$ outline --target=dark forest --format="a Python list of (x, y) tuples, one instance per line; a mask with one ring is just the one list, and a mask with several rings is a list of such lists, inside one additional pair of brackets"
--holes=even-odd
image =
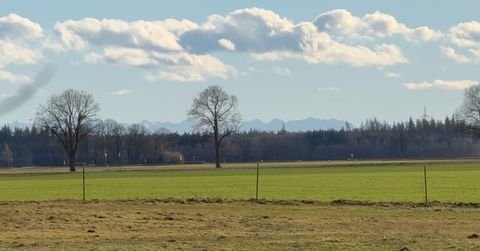
[[(341, 130), (319, 130), (303, 132), (290, 132), (283, 130), (272, 132), (249, 131), (237, 133), (226, 139), (221, 155), (222, 162), (290, 161), (333, 160), (398, 159), (431, 159), (476, 157), (480, 148), (480, 143), (476, 136), (468, 130), (464, 123), (453, 116), (444, 120), (424, 119), (410, 120), (406, 122), (392, 124), (372, 119), (367, 120), (355, 129), (348, 124)], [(198, 163), (214, 161), (214, 149), (211, 136), (193, 133), (177, 134), (161, 130), (154, 132), (149, 132), (139, 124), (123, 126), (111, 119), (100, 122), (97, 131), (81, 143), (77, 155), (77, 162), (88, 165), (149, 165), (173, 163)], [(11, 128), (4, 125), (0, 130), (1, 166), (65, 166), (66, 156), (61, 145), (51, 133), (33, 128)]]

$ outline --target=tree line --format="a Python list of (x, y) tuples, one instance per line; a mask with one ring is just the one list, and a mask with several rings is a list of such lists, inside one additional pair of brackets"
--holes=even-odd
[[(283, 129), (275, 132), (250, 131), (233, 133), (225, 139), (220, 154), (222, 162), (326, 160), (369, 159), (389, 159), (475, 157), (480, 153), (480, 142), (463, 121), (451, 116), (441, 121), (430, 119), (420, 119), (399, 123), (380, 122), (376, 119), (367, 120), (357, 128), (346, 125), (342, 130), (319, 130), (303, 132), (289, 132)], [(169, 163), (186, 163), (215, 162), (215, 143), (208, 133), (192, 133), (178, 134), (161, 130), (150, 132), (140, 124), (125, 126), (111, 119), (98, 121), (98, 129), (78, 144), (76, 161), (90, 165), (149, 165)], [(62, 145), (58, 143), (56, 136), (49, 129), (40, 129), (34, 126), (27, 128), (12, 128), (4, 125), (0, 130), (1, 166), (60, 166), (69, 164)]]
[(195, 98), (187, 115), (195, 123), (195, 133), (176, 134), (163, 131), (149, 132), (140, 124), (134, 124), (126, 127), (111, 119), (101, 120), (97, 117), (100, 107), (95, 101), (93, 95), (83, 91), (70, 89), (51, 96), (46, 103), (39, 106), (35, 118), (35, 122), (31, 128), (11, 128), (4, 125), (0, 131), (0, 142), (1, 150), (0, 166), (69, 166), (70, 171), (75, 171), (75, 166), (79, 162), (90, 165), (150, 165), (168, 163), (186, 163), (215, 162), (217, 168), (221, 167), (222, 162), (330, 160), (438, 158), (467, 157), (476, 157), (479, 147), (477, 135), (480, 131), (480, 86), (473, 86), (466, 89), (463, 102), (456, 114), (441, 121), (425, 118), (398, 123), (381, 122), (374, 118), (365, 121), (358, 128), (354, 128), (348, 123), (340, 130), (316, 130), (304, 132), (289, 132), (284, 129), (274, 132), (251, 131), (247, 132), (239, 132), (241, 117), (238, 111), (238, 100), (236, 96), (227, 94), (220, 86), (213, 85), (205, 89)]

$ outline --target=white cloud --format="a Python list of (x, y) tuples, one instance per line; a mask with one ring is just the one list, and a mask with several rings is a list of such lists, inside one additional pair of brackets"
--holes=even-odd
[(439, 31), (437, 31), (433, 30), (426, 26), (422, 26), (413, 29), (409, 29), (404, 35), (407, 40), (416, 42), (420, 41), (424, 42), (431, 41), (436, 41), (444, 37), (444, 34)]
[(458, 63), (464, 64), (465, 63), (469, 63), (470, 61), (470, 59), (464, 55), (458, 54), (453, 48), (449, 47), (440, 46), (440, 49), (443, 55), (457, 62)]
[(305, 51), (301, 53), (283, 52), (272, 52), (252, 54), (253, 57), (258, 60), (267, 60), (272, 61), (288, 59), (300, 59), (313, 64), (323, 63), (324, 64), (335, 64), (342, 63), (349, 64), (353, 66), (360, 66), (379, 65), (381, 66), (408, 63), (408, 60), (404, 57), (402, 52), (397, 46), (389, 44), (384, 44), (376, 46), (374, 51), (364, 46), (350, 46), (342, 44), (330, 39), (327, 34), (323, 34), (326, 39), (323, 44), (319, 44), (318, 41), (314, 41), (310, 44), (305, 46)]
[(31, 81), (31, 80), (28, 76), (24, 75), (17, 75), (7, 71), (0, 69), (0, 80), (3, 80), (12, 83), (23, 83), (23, 84), (32, 82)]
[(444, 55), (454, 60), (459, 63), (480, 63), (480, 21), (471, 21), (469, 22), (460, 23), (456, 25), (451, 27), (448, 32), (448, 36), (451, 43), (452, 43), (458, 47), (468, 49), (469, 55), (462, 55), (457, 53), (454, 49), (449, 47), (445, 47), (441, 48)]
[[(152, 82), (162, 79), (164, 80), (185, 82), (204, 81), (210, 78), (215, 78), (226, 79), (230, 76), (236, 75), (237, 71), (232, 66), (224, 64), (224, 63), (215, 57), (208, 55), (196, 55), (185, 53), (179, 53), (168, 55), (160, 54), (154, 54), (145, 59), (146, 64), (142, 65), (137, 65), (148, 69), (154, 72), (146, 75), (146, 80)], [(111, 57), (104, 59), (112, 63), (119, 63), (130, 64), (129, 57), (121, 56), (116, 58), (111, 58)]]
[[(356, 16), (344, 9), (337, 9), (322, 13), (312, 21), (294, 22), (272, 11), (259, 8), (237, 9), (225, 15), (209, 15), (203, 23), (197, 23), (185, 19), (181, 20), (169, 19), (156, 21), (105, 19), (86, 18), (79, 20), (68, 20), (56, 23), (55, 31), (64, 48), (75, 50), (82, 54), (87, 63), (104, 63), (123, 64), (145, 69), (148, 81), (155, 81), (161, 79), (175, 81), (204, 81), (210, 78), (218, 78), (225, 79), (238, 74), (234, 68), (211, 54), (220, 51), (225, 51), (249, 54), (254, 60), (300, 60), (313, 64), (348, 64), (356, 67), (373, 66), (384, 66), (408, 63), (400, 47), (385, 39), (394, 36), (399, 36), (410, 42), (439, 41), (445, 34), (426, 26), (408, 26), (391, 15), (378, 11), (360, 16)], [(460, 63), (480, 61), (480, 46), (477, 45), (480, 39), (480, 22), (472, 22), (459, 24), (449, 30), (448, 36), (456, 45), (469, 47), (471, 52), (478, 60), (457, 53), (452, 47), (441, 47), (441, 52), (446, 56)], [(52, 40), (43, 47), (55, 50), (62, 50), (56, 40)], [(44, 36), (41, 27), (32, 28), (35, 37)], [(400, 77), (395, 73), (385, 73), (385, 77), (390, 78)], [(430, 88), (425, 86), (409, 85), (411, 89)], [(283, 74), (278, 71), (272, 71), (276, 74)], [(30, 24), (24, 27), (35, 27)]]
[(394, 35), (395, 34), (404, 34), (408, 33), (409, 29), (406, 25), (398, 22), (395, 17), (378, 11), (370, 14), (367, 14), (361, 19), (366, 23), (368, 30), (367, 32), (373, 35), (381, 37)]
[(405, 83), (403, 84), (407, 89), (412, 90), (422, 90), (429, 89), (433, 87), (433, 84), (428, 82), (424, 82), (426, 81), (422, 82), (418, 82), (420, 83), (412, 82)]
[(231, 75), (237, 75), (236, 71), (233, 67), (224, 65), (222, 69), (214, 70), (208, 69), (209, 66), (190, 66), (172, 66), (168, 67), (164, 70), (161, 70), (157, 73), (150, 73), (146, 75), (145, 79), (150, 82), (154, 82), (160, 80), (174, 81), (185, 82), (200, 82), (205, 81), (209, 78), (214, 78), (227, 79)]
[[(79, 20), (68, 20), (56, 23), (54, 29), (59, 38), (50, 40), (44, 46), (55, 51), (70, 49), (82, 53), (86, 63), (104, 63), (123, 64), (142, 68), (147, 70), (148, 81), (163, 79), (175, 81), (204, 81), (210, 78), (220, 78), (225, 79), (238, 73), (235, 69), (209, 53), (219, 51), (232, 51), (249, 54), (256, 60), (278, 60), (295, 59), (314, 64), (348, 64), (354, 66), (381, 66), (408, 63), (400, 48), (393, 44), (382, 43), (370, 45), (350, 43), (336, 39), (338, 34), (356, 34), (356, 36), (374, 36), (381, 37), (399, 33), (412, 40), (433, 40), (439, 35), (427, 27), (409, 28), (399, 22), (392, 16), (378, 12), (359, 17), (355, 17), (345, 10), (336, 10), (322, 14), (313, 22), (308, 21), (296, 23), (269, 10), (258, 8), (238, 9), (224, 16), (218, 15), (210, 15), (205, 22), (198, 24), (188, 20), (169, 19), (157, 21), (104, 19), (86, 18)], [(56, 41), (61, 41), (61, 47)]]
[(42, 27), (39, 24), (35, 23), (28, 19), (17, 15), (12, 13), (6, 16), (0, 17), (0, 39), (13, 40), (34, 40), (40, 38), (44, 36)]
[(315, 18), (313, 22), (317, 29), (322, 32), (326, 32), (332, 35), (348, 35), (352, 37), (363, 37), (358, 31), (365, 30), (368, 28), (367, 24), (360, 18), (354, 16), (348, 11), (344, 9), (335, 9), (321, 14)]
[(181, 69), (178, 69), (178, 71), (162, 72), (161, 72), (156, 75), (150, 74), (146, 76), (146, 80), (152, 82), (154, 82), (160, 80), (174, 81), (185, 82), (192, 82), (205, 81), (205, 77), (199, 73), (197, 72), (189, 71)]
[(364, 15), (363, 17), (357, 17), (353, 15), (348, 11), (344, 9), (337, 9), (320, 14), (313, 22), (320, 32), (321, 31), (326, 32), (334, 36), (348, 37), (352, 38), (371, 39), (378, 37), (386, 37), (396, 35), (402, 35), (407, 41), (436, 41), (444, 36), (441, 32), (433, 30), (426, 26), (422, 26), (414, 28), (409, 28), (404, 24), (397, 21), (395, 17), (378, 11)]
[[(43, 50), (62, 52), (74, 50), (81, 54), (87, 63), (107, 63), (128, 65), (144, 69), (149, 81), (164, 79), (174, 81), (204, 81), (211, 78), (226, 79), (237, 74), (236, 69), (210, 54), (220, 50), (247, 54), (257, 60), (300, 60), (313, 64), (346, 64), (354, 66), (382, 66), (400, 64), (409, 62), (399, 47), (390, 43), (377, 42), (380, 38), (398, 35), (409, 41), (434, 41), (440, 39), (443, 34), (426, 26), (410, 27), (398, 21), (395, 17), (378, 11), (360, 16), (356, 16), (344, 9), (338, 9), (320, 14), (314, 21), (294, 22), (272, 11), (259, 8), (247, 8), (233, 11), (225, 15), (211, 15), (202, 23), (196, 23), (186, 19), (179, 20), (169, 19), (153, 21), (85, 18), (78, 20), (58, 21), (52, 29), (44, 31), (40, 25), (26, 18), (11, 14), (0, 18), (0, 68), (12, 64), (36, 64), (42, 57)], [(456, 25), (450, 29), (449, 36), (468, 44), (477, 43), (476, 28), (478, 21)], [(456, 54), (452, 48), (443, 47), (442, 53), (458, 62), (469, 60), (466, 56)], [(3, 79), (14, 82), (26, 76), (10, 76), (3, 71)], [(292, 74), (288, 69), (275, 69), (271, 72), (286, 75)], [(470, 52), (475, 56), (478, 48), (471, 45)], [(397, 77), (394, 73), (390, 74), (386, 73), (386, 77)]]
[(206, 53), (212, 51), (230, 50), (218, 43), (219, 40), (226, 39), (235, 45), (236, 51), (245, 52), (262, 52), (276, 50), (283, 50), (287, 49), (291, 50), (298, 49), (298, 42), (292, 32), (295, 25), (288, 20), (271, 11), (259, 8), (238, 9), (225, 16), (215, 15), (209, 16), (206, 21), (197, 28), (183, 33), (180, 37), (180, 42), (184, 48), (194, 53)]
[(122, 96), (127, 95), (131, 93), (131, 90), (123, 89), (119, 90), (118, 90), (111, 93), (111, 95), (116, 96)]
[(386, 78), (400, 78), (401, 76), (400, 74), (392, 72), (386, 72), (385, 75)]
[(219, 39), (218, 41), (219, 45), (226, 49), (231, 51), (235, 51), (235, 44), (233, 44), (230, 40), (226, 39)]
[(439, 88), (447, 90), (462, 90), (474, 85), (476, 85), (479, 83), (477, 81), (469, 80), (435, 80), (432, 82), (426, 82), (426, 81), (415, 83), (417, 82), (411, 82), (403, 84), (407, 89), (412, 90), (423, 90), (433, 88)]
[(287, 59), (292, 58), (302, 59), (302, 55), (296, 54), (292, 52), (286, 52), (276, 51), (274, 52), (254, 53), (250, 54), (252, 58), (256, 59), (254, 60), (267, 61), (275, 61)]
[(225, 79), (235, 74), (235, 69), (231, 66), (225, 64), (217, 58), (209, 55), (195, 55), (182, 52), (181, 53), (167, 54), (149, 52), (141, 49), (123, 48), (106, 48), (102, 54), (91, 53), (87, 57), (85, 61), (93, 63), (107, 63), (122, 64), (139, 67), (155, 72), (157, 74), (148, 74), (146, 79), (152, 82), (159, 79), (163, 79), (173, 81), (205, 81), (208, 77), (213, 77)]
[(42, 44), (42, 49), (48, 50), (58, 54), (63, 53), (67, 51), (67, 49), (66, 47), (58, 37), (54, 34), (49, 34), (45, 39)]
[(37, 62), (42, 57), (41, 50), (44, 34), (42, 27), (38, 24), (26, 18), (21, 17), (15, 14), (10, 14), (6, 16), (0, 17), (0, 67), (4, 67), (11, 64), (32, 64)]
[(329, 41), (325, 41), (324, 44), (313, 43), (314, 48), (308, 48), (304, 56), (305, 60), (310, 63), (325, 63), (329, 64), (344, 63), (354, 66), (360, 66), (379, 65), (381, 66), (408, 63), (408, 61), (404, 56), (400, 48), (391, 44), (383, 44), (375, 46), (374, 50), (364, 46), (351, 46), (343, 44), (331, 40)]
[(198, 24), (195, 23), (187, 19), (178, 20), (174, 19), (166, 19), (164, 20), (152, 22), (155, 24), (163, 27), (177, 36), (177, 37), (187, 31), (198, 28)]
[[(198, 27), (198, 25), (190, 21), (169, 19), (161, 21), (140, 21), (128, 22), (121, 20), (107, 19), (99, 20), (91, 18), (86, 18), (78, 21), (72, 20), (57, 23), (55, 28), (67, 48), (85, 51), (89, 51), (84, 55), (85, 62), (94, 64), (99, 63), (123, 64), (142, 68), (148, 71), (147, 80), (152, 81), (163, 79), (174, 81), (204, 81), (210, 77), (226, 79), (236, 71), (230, 66), (225, 64), (216, 57), (209, 55), (197, 55), (186, 52), (178, 42), (178, 36), (187, 31)], [(234, 50), (234, 44), (230, 43), (225, 39), (218, 42)]]
[(452, 43), (460, 47), (480, 47), (480, 22), (476, 21), (472, 21), (470, 22), (460, 23), (454, 26), (449, 29), (449, 37)]
[(133, 66), (146, 66), (154, 64), (154, 62), (149, 53), (141, 49), (134, 48), (116, 47), (106, 47), (101, 54), (95, 53), (91, 53), (86, 55), (85, 60), (88, 63), (106, 63), (123, 64)]
[(85, 18), (81, 20), (69, 20), (56, 23), (55, 28), (56, 32), (60, 35), (61, 39), (66, 46), (73, 49), (84, 49), (90, 45), (140, 48), (145, 48), (160, 51), (181, 51), (182, 47), (178, 43), (177, 38), (177, 34), (181, 34), (185, 30), (196, 26), (189, 21), (184, 21), (185, 26), (181, 26), (182, 21), (173, 21), (173, 20), (154, 22), (145, 21), (141, 20), (132, 22), (114, 19), (105, 19), (99, 20), (92, 18)]
[(480, 49), (469, 49), (469, 52), (473, 55), (473, 59), (472, 61), (476, 63), (479, 63), (480, 61)]
[(37, 23), (13, 13), (0, 17), (0, 81), (16, 84), (29, 84), (33, 81), (30, 77), (21, 73), (14, 73), (9, 70), (9, 66), (14, 65), (36, 64), (43, 57), (42, 52), (44, 48), (44, 44), (47, 39), (43, 28)]
[(291, 74), (291, 73), (290, 69), (289, 69), (285, 67), (274, 66), (271, 71), (273, 71), (271, 72), (277, 75), (284, 76), (290, 76)]
[(456, 90), (461, 90), (465, 89), (474, 85), (477, 85), (478, 83), (477, 81), (469, 80), (456, 80), (452, 81), (440, 80), (435, 80), (434, 83), (434, 85), (438, 87), (443, 89)]
[(295, 24), (289, 20), (271, 11), (258, 8), (236, 10), (226, 16), (212, 15), (197, 29), (185, 32), (180, 37), (180, 42), (184, 48), (193, 53), (204, 53), (227, 50), (217, 42), (221, 39), (226, 39), (235, 45), (236, 51), (250, 53), (254, 59), (263, 60), (299, 59), (311, 63), (322, 63), (331, 64), (344, 63), (356, 66), (379, 65), (389, 65), (408, 62), (399, 48), (391, 44), (379, 44), (372, 49), (365, 46), (356, 46), (343, 43), (335, 40), (327, 33), (318, 31), (317, 27), (311, 22), (302, 22)]
[(11, 64), (32, 64), (37, 62), (37, 60), (41, 58), (41, 54), (33, 48), (29, 48), (28, 46), (24, 46), (13, 42), (0, 40), (0, 66), (4, 65), (3, 66)]

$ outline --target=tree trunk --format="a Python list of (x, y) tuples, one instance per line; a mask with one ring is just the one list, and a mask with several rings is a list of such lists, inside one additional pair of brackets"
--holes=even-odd
[(219, 144), (215, 142), (215, 156), (216, 164), (216, 168), (221, 168), (220, 159), (220, 144)]
[(218, 127), (217, 115), (215, 115), (214, 124), (214, 140), (215, 152), (216, 168), (221, 168), (220, 159), (220, 143)]
[(74, 172), (76, 171), (75, 164), (75, 153), (70, 153), (69, 156), (69, 162), (70, 172)]

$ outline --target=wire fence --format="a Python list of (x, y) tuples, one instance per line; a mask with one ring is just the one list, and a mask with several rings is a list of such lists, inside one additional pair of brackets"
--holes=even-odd
[(253, 163), (247, 167), (228, 166), (219, 169), (211, 168), (190, 168), (180, 167), (171, 169), (162, 167), (136, 168), (114, 168), (82, 167), (75, 174), (59, 168), (46, 170), (42, 169), (24, 169), (20, 172), (14, 170), (0, 173), (0, 201), (57, 200), (69, 199), (82, 200), (90, 200), (94, 199), (107, 200), (154, 199), (177, 198), (177, 199), (202, 198), (277, 200), (305, 200), (324, 201), (345, 200), (383, 202), (414, 202), (427, 204), (432, 201), (476, 203), (480, 201), (478, 194), (480, 190), (480, 163), (424, 164), (374, 166), (306, 167), (293, 163), (291, 168), (286, 165), (278, 168), (262, 163)]

